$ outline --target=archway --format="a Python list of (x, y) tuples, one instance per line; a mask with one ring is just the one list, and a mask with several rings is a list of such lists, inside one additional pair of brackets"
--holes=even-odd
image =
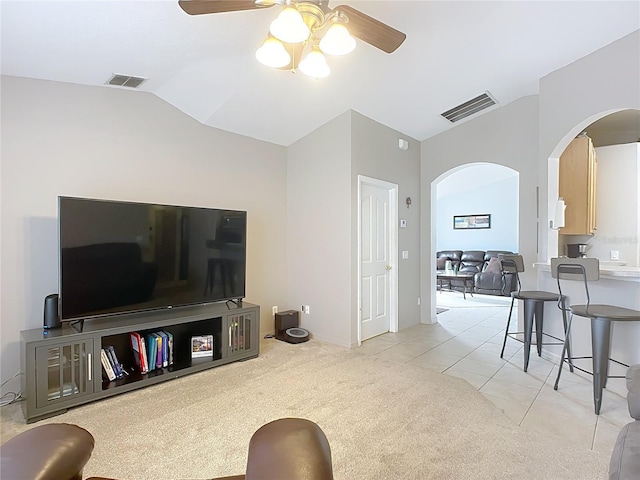
[[(563, 248), (565, 243), (591, 243), (595, 245), (599, 243), (592, 253), (603, 261), (618, 260), (611, 257), (610, 251), (617, 252), (622, 249), (626, 262), (632, 266), (640, 266), (640, 210), (637, 206), (640, 201), (640, 166), (635, 161), (635, 175), (625, 168), (619, 169), (610, 163), (599, 162), (598, 172), (597, 176), (605, 181), (605, 190), (598, 188), (599, 204), (596, 208), (606, 210), (606, 215), (598, 214), (599, 218), (606, 219), (607, 223), (603, 223), (593, 236), (571, 236), (564, 238), (558, 230), (547, 228), (548, 258), (566, 254)], [(640, 142), (640, 110), (632, 109), (619, 109), (602, 112), (592, 116), (579, 123), (565, 135), (555, 148), (548, 160), (548, 192), (547, 205), (549, 218), (553, 218), (555, 204), (559, 194), (558, 183), (558, 174), (560, 157), (568, 145), (578, 134), (585, 132), (592, 140), (595, 148), (619, 146)], [(625, 196), (629, 201), (615, 203), (612, 199), (616, 192), (625, 192)], [(607, 205), (602, 205), (604, 199), (608, 200)], [(625, 212), (624, 220), (620, 217)]]
[[(519, 172), (503, 165), (492, 163), (478, 162), (458, 166), (445, 172), (431, 182), (431, 225), (430, 256), (435, 259), (436, 251), (453, 249), (460, 250), (507, 250), (516, 252), (518, 248), (519, 188)], [(477, 214), (490, 214), (492, 225), (490, 229), (475, 230), (453, 230), (453, 215), (475, 215)], [(435, 284), (431, 291), (431, 318), (437, 318), (436, 291)], [(436, 268), (434, 263), (431, 274), (435, 278)]]

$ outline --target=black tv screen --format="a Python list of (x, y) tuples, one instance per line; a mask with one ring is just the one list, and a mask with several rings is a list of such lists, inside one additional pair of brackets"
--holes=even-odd
[(60, 313), (62, 320), (72, 320), (121, 313), (242, 299), (245, 295), (246, 247), (246, 211), (125, 202), (66, 197), (59, 197), (58, 208), (59, 217)]

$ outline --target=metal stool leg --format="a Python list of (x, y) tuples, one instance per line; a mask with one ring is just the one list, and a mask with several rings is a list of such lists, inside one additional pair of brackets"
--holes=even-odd
[(569, 319), (565, 335), (565, 340), (563, 346), (560, 363), (559, 365), (558, 374), (554, 386), (554, 390), (558, 389), (559, 382), (561, 375), (565, 357), (566, 352), (567, 352), (573, 318), (572, 314)]
[(500, 358), (503, 358), (504, 353), (508, 336), (509, 332), (510, 325), (512, 313), (514, 305), (515, 299), (513, 296), (512, 299), (507, 323), (505, 333), (503, 344), (500, 356)]
[[(566, 349), (570, 372), (573, 373), (574, 371), (573, 363), (571, 354), (570, 341), (567, 330), (568, 325), (567, 324), (566, 312), (565, 297), (562, 297), (560, 301), (561, 301), (562, 305), (562, 315), (565, 338)], [(559, 366), (562, 367), (562, 362)]]
[(524, 303), (524, 371), (527, 372), (529, 362), (530, 354), (530, 350), (534, 318), (535, 304), (536, 302), (525, 298)]
[(543, 324), (544, 316), (543, 318), (544, 308), (544, 301), (535, 301), (534, 305), (534, 320), (536, 331), (536, 342), (537, 352), (539, 357), (541, 356), (542, 348)]
[(602, 392), (607, 383), (608, 373), (610, 342), (610, 336), (611, 324), (610, 320), (602, 318), (591, 318), (591, 325), (592, 344), (593, 358), (593, 384), (595, 413), (599, 415), (602, 402)]

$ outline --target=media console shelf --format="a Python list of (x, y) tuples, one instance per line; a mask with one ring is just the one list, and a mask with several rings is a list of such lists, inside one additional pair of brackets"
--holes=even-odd
[[(21, 331), (22, 392), (27, 397), (22, 406), (27, 424), (65, 412), (67, 408), (151, 385), (232, 362), (258, 357), (260, 307), (243, 301), (238, 305), (228, 302), (201, 306), (185, 307), (132, 314), (125, 314), (86, 321), (73, 327), (66, 324), (60, 329), (51, 330), (35, 329)], [(173, 337), (173, 364), (142, 374), (136, 366), (129, 333), (137, 332), (141, 335), (159, 331), (170, 333)], [(103, 376), (101, 350), (109, 346), (113, 348), (126, 373), (122, 378), (110, 381)], [(191, 340), (193, 336), (213, 336), (212, 355), (192, 359)]]

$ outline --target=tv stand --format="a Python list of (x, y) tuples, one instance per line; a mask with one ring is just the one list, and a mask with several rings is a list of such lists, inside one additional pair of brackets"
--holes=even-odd
[[(239, 301), (118, 315), (82, 321), (80, 330), (68, 322), (59, 329), (34, 329), (21, 332), (22, 391), (26, 399), (23, 403), (23, 413), (28, 424), (63, 412), (69, 408), (107, 397), (148, 386), (229, 363), (256, 357), (259, 353), (259, 329), (260, 307), (246, 302)], [(173, 364), (143, 373), (137, 368), (131, 343), (131, 333), (148, 334), (160, 331), (173, 335)], [(105, 378), (101, 360), (101, 351), (111, 345), (126, 374), (112, 381)], [(197, 336), (212, 336), (213, 347), (210, 355), (203, 357), (192, 356), (191, 340)]]

